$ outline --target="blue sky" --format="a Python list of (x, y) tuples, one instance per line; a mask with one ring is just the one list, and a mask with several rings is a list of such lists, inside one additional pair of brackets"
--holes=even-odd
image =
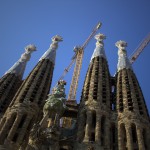
[[(121, 40), (125, 40), (128, 44), (127, 50), (129, 55), (136, 49), (139, 44), (150, 31), (150, 21), (149, 17), (150, 13), (150, 0), (84, 0), (13, 0), (0, 0), (0, 56), (0, 77), (20, 58), (20, 56), (24, 51), (24, 47), (29, 44), (35, 44), (37, 48), (37, 51), (33, 53), (30, 61), (27, 66), (24, 77), (26, 77), (36, 64), (41, 56), (48, 48), (51, 42), (51, 37), (57, 34), (61, 35), (63, 37), (64, 41), (59, 44), (56, 61), (52, 86), (53, 87), (63, 72), (64, 68), (66, 68), (70, 62), (72, 55), (74, 54), (73, 47), (77, 45), (82, 45), (91, 32), (94, 26), (100, 21), (102, 22), (102, 28), (98, 31), (108, 36), (104, 43), (105, 43), (105, 48), (111, 75), (114, 75), (116, 69), (118, 56), (117, 55), (117, 49), (115, 46), (116, 41)], [(149, 92), (150, 78), (150, 71), (149, 67), (150, 61), (150, 43), (144, 50), (144, 51), (132, 66), (136, 74), (142, 89), (149, 111), (150, 109), (150, 97)], [(85, 51), (77, 95), (77, 99), (79, 102), (84, 79), (89, 63), (92, 54), (95, 47), (96, 40), (92, 39), (86, 48)], [(69, 88), (73, 71), (73, 69), (66, 75), (65, 79), (67, 82), (66, 93), (68, 93)]]

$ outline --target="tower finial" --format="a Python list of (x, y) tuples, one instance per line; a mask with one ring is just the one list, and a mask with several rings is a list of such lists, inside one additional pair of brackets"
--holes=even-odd
[(125, 41), (119, 40), (121, 41), (117, 41), (115, 45), (116, 45), (117, 48), (118, 46), (118, 55), (119, 59), (118, 57), (118, 63), (117, 67), (118, 71), (119, 71), (125, 68), (128, 69), (132, 69), (132, 67), (130, 62), (127, 56), (126, 47), (127, 47), (127, 43)]
[(43, 59), (49, 59), (54, 63), (55, 63), (56, 51), (56, 50), (58, 47), (58, 43), (64, 40), (63, 39), (61, 36), (57, 35), (53, 37), (52, 38), (52, 42), (49, 48), (43, 55), (40, 59), (39, 61), (41, 61)]
[(22, 54), (20, 60), (20, 62), (25, 62), (29, 61), (31, 57), (31, 53), (34, 51), (36, 51), (36, 49), (35, 45), (30, 45), (32, 44), (28, 45), (25, 47), (25, 53)]
[(4, 74), (11, 73), (17, 74), (16, 75), (21, 77), (22, 79), (23, 73), (24, 73), (27, 61), (29, 61), (31, 56), (31, 53), (34, 51), (36, 51), (36, 49), (35, 45), (31, 45), (31, 44), (25, 47), (25, 53), (22, 54), (20, 59)]
[(102, 57), (106, 59), (106, 57), (105, 53), (103, 40), (107, 38), (106, 37), (104, 34), (98, 33), (100, 34), (95, 35), (95, 39), (97, 40), (96, 45), (96, 47), (91, 58), (91, 62), (92, 60), (92, 59), (98, 56)]
[(100, 34), (95, 35), (95, 40), (96, 38), (97, 42), (103, 42), (103, 40), (107, 38), (106, 37), (104, 34), (98, 33)]
[(116, 47), (118, 47), (118, 50), (122, 50), (126, 51), (127, 43), (124, 41), (120, 40), (115, 43)]

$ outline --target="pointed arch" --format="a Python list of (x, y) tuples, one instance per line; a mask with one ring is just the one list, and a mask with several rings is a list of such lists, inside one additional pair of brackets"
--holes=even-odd
[(92, 124), (90, 134), (89, 141), (95, 142), (93, 141), (95, 141), (95, 135), (96, 121), (96, 111), (94, 110), (92, 110)]

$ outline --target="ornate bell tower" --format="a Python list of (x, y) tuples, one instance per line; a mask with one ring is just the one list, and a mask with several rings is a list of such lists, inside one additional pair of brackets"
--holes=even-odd
[(28, 61), (30, 60), (31, 54), (32, 52), (36, 50), (36, 47), (33, 45), (27, 45), (29, 46), (25, 47), (25, 53), (23, 53), (20, 59), (10, 68), (0, 80), (0, 118), (2, 117), (9, 105), (15, 94), (20, 86), (22, 82), (22, 78), (24, 73), (27, 62)]
[(126, 150), (124, 149), (133, 150), (149, 150), (150, 148), (149, 144), (150, 138), (150, 126), (149, 117), (147, 109), (143, 95), (137, 79), (135, 74), (134, 73), (131, 65), (128, 59), (126, 49), (127, 43), (123, 41), (119, 41), (115, 44), (118, 48), (118, 57), (119, 55), (118, 61), (117, 76), (116, 74), (117, 82), (117, 91), (116, 89), (117, 95), (117, 102), (118, 122), (118, 149), (121, 150)]
[(54, 36), (52, 39), (52, 43), (49, 48), (40, 59), (36, 66), (35, 67), (24, 81), (13, 99), (9, 107), (3, 117), (0, 123), (0, 149), (5, 149), (18, 150), (24, 140), (28, 141), (29, 132), (31, 129), (34, 123), (36, 123), (40, 118), (39, 119), (39, 114), (41, 114), (44, 103), (44, 101), (46, 98), (50, 88), (52, 79), (55, 61), (56, 54), (56, 50), (58, 47), (58, 42), (62, 41), (62, 38), (59, 36)]
[(98, 41), (96, 43), (96, 47), (92, 56), (88, 70), (86, 76), (82, 92), (79, 111), (78, 118), (78, 126), (77, 139), (78, 143), (76, 148), (74, 149), (78, 149), (87, 150), (88, 148), (92, 148), (101, 149), (105, 148), (109, 149), (110, 147), (109, 134), (110, 136), (110, 120), (109, 122), (110, 114), (111, 94), (110, 75), (109, 71), (106, 57), (105, 53), (103, 40), (106, 38), (105, 35), (101, 34), (97, 34), (94, 38)]

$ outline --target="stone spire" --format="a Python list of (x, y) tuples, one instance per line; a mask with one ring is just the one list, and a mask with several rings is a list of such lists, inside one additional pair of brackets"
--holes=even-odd
[[(2, 148), (9, 149), (8, 144), (10, 147), (14, 147), (14, 150), (15, 150), (19, 149), (20, 145), (25, 144), (27, 143), (23, 143), (28, 137), (29, 132), (31, 129), (34, 123), (36, 123), (41, 119), (42, 115), (42, 108), (44, 104), (44, 102), (49, 92), (52, 80), (54, 67), (55, 56), (55, 52), (58, 46), (58, 42), (63, 40), (60, 36), (56, 36), (52, 38), (52, 43), (49, 50), (42, 56), (40, 60), (28, 76), (23, 82), (21, 86), (17, 92), (8, 108), (0, 122), (0, 148)], [(5, 120), (7, 120), (6, 123), (5, 122), (4, 124)]]
[(20, 59), (10, 68), (0, 80), (0, 118), (2, 117), (12, 100), (17, 91), (21, 85), (22, 81), (22, 79), (25, 69), (27, 62), (30, 59), (31, 55), (32, 52), (35, 51), (36, 47), (33, 45), (28, 45), (25, 49), (25, 53), (23, 53)]
[(6, 74), (10, 73), (11, 74), (15, 74), (15, 75), (20, 77), (21, 79), (24, 73), (27, 62), (28, 61), (30, 60), (31, 54), (33, 51), (36, 51), (36, 47), (35, 46), (30, 44), (31, 45), (26, 46), (25, 49), (25, 53), (22, 54), (20, 59), (4, 74)]
[(56, 50), (58, 47), (58, 42), (62, 41), (63, 40), (61, 36), (57, 35), (53, 37), (52, 38), (52, 43), (49, 48), (43, 55), (40, 59), (40, 61), (43, 59), (48, 59), (52, 62), (54, 63), (52, 64), (55, 64)]
[(95, 38), (97, 40), (96, 45), (96, 47), (91, 58), (91, 62), (92, 60), (92, 59), (98, 56), (102, 57), (106, 59), (106, 57), (105, 53), (103, 40), (107, 38), (106, 37), (104, 34), (100, 34), (100, 33), (96, 35)]
[[(82, 92), (79, 110), (78, 117), (78, 124), (77, 139), (78, 143), (77, 145), (77, 149), (85, 149), (83, 146), (86, 142), (86, 149), (94, 149), (92, 148), (95, 147), (99, 147), (96, 149), (110, 149), (110, 141), (108, 137), (111, 135), (109, 118), (109, 114), (111, 110), (110, 106), (111, 102), (111, 92), (110, 88), (111, 86), (110, 79), (110, 75), (106, 57), (104, 49), (104, 45), (103, 40), (105, 39), (105, 35), (101, 34), (99, 34), (94, 37), (97, 39), (96, 47), (92, 56), (85, 79)], [(92, 141), (92, 146), (91, 144)]]
[(127, 56), (127, 53), (125, 48), (127, 47), (127, 43), (125, 41), (121, 41), (121, 40), (115, 43), (117, 44), (115, 44), (118, 48), (118, 57), (119, 55), (118, 61), (117, 70), (119, 71), (125, 68), (128, 69), (132, 69), (131, 63), (130, 62)]
[(149, 143), (148, 142), (150, 138), (150, 130), (149, 117), (148, 113), (143, 94), (135, 74), (132, 69), (131, 65), (127, 56), (125, 48), (127, 45), (127, 43), (123, 41), (118, 41), (115, 45), (119, 48), (118, 53), (119, 57), (118, 64), (118, 70), (116, 76), (116, 106), (118, 121), (118, 126), (117, 124), (118, 130), (118, 148), (119, 150), (126, 149), (136, 149), (143, 150), (150, 149)]

